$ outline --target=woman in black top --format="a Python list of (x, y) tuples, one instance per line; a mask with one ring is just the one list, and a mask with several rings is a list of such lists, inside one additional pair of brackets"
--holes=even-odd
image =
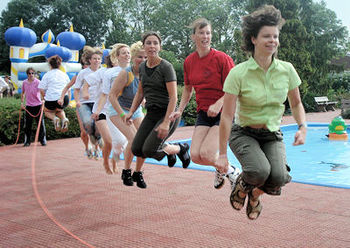
[[(151, 31), (145, 33), (142, 38), (142, 42), (147, 55), (147, 60), (140, 65), (140, 81), (138, 89), (129, 112), (126, 116), (126, 121), (130, 123), (132, 115), (145, 96), (147, 113), (137, 132), (132, 145), (132, 151), (135, 156), (144, 157), (151, 157), (159, 161), (167, 155), (169, 168), (175, 165), (176, 153), (182, 162), (184, 168), (187, 168), (190, 162), (190, 157), (188, 152), (189, 148), (188, 143), (180, 144), (165, 144), (166, 139), (170, 137), (178, 125), (179, 119), (173, 122), (170, 121), (169, 116), (176, 108), (177, 98), (177, 81), (175, 72), (172, 65), (167, 61), (158, 56), (161, 48), (161, 39), (158, 33)], [(138, 186), (144, 183), (141, 171), (137, 175), (135, 171), (132, 177)]]

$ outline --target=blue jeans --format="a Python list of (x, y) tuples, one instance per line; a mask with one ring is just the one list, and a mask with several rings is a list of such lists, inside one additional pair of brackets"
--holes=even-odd
[(94, 103), (83, 103), (78, 109), (79, 115), (82, 122), (85, 130), (88, 134), (93, 136), (97, 139), (100, 136), (96, 127), (95, 126), (95, 122), (92, 118), (91, 120), (92, 110)]

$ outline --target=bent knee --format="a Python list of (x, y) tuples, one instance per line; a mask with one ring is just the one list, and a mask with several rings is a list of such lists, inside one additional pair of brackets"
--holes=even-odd
[(264, 185), (266, 180), (268, 179), (270, 173), (268, 170), (261, 168), (257, 168), (254, 170), (248, 171), (244, 171), (244, 175), (243, 177), (245, 182), (247, 182), (247, 183), (258, 187)]

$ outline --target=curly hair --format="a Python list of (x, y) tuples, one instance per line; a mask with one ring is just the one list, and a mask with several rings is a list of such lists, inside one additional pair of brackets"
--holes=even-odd
[(139, 41), (135, 42), (135, 43), (131, 45), (130, 49), (131, 57), (133, 57), (137, 56), (138, 53), (142, 50), (143, 50), (143, 45), (141, 41)]
[(276, 26), (280, 31), (286, 20), (282, 18), (280, 10), (276, 9), (273, 5), (263, 5), (255, 11), (250, 14), (243, 17), (242, 20), (242, 29), (243, 43), (241, 47), (244, 51), (254, 53), (254, 45), (251, 40), (252, 37), (256, 38), (260, 30), (263, 26)]
[(125, 47), (128, 48), (130, 47), (126, 44), (121, 43), (117, 43), (112, 46), (112, 49), (109, 54), (111, 62), (115, 65), (118, 64), (118, 60), (117, 58), (120, 54), (120, 50)]

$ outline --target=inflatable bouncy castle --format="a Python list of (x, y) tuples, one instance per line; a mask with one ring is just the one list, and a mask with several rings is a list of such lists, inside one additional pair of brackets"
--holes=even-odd
[(81, 70), (81, 65), (79, 62), (79, 52), (84, 46), (86, 42), (84, 36), (79, 33), (73, 31), (73, 27), (71, 26), (70, 31), (60, 33), (57, 37), (57, 45), (53, 44), (55, 37), (51, 30), (46, 31), (41, 37), (42, 42), (36, 44), (37, 36), (33, 30), (23, 26), (23, 21), (21, 20), (19, 27), (12, 27), (6, 30), (5, 35), (5, 39), (10, 48), (11, 72), (11, 79), (16, 84), (19, 89), (19, 93), (23, 80), (27, 79), (26, 70), (29, 66), (33, 68), (40, 73), (41, 71), (40, 78), (50, 69), (48, 64), (46, 62), (38, 63), (32, 63), (28, 62), (28, 59), (39, 56), (44, 56), (47, 58), (54, 55), (59, 55), (63, 61), (61, 70), (63, 70), (71, 78)]

